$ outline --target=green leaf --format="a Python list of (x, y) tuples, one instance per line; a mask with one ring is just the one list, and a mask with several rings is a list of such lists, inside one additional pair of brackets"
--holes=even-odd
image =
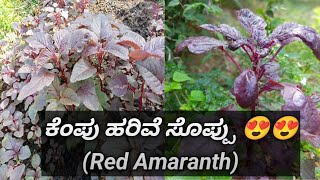
[(110, 106), (108, 103), (109, 99), (107, 95), (103, 92), (101, 92), (100, 87), (100, 85), (96, 85), (96, 91), (98, 99), (100, 104), (103, 108), (103, 109), (107, 110)]
[(168, 7), (174, 7), (180, 4), (180, 1), (178, 0), (174, 0), (170, 1), (170, 3), (168, 5)]
[(207, 4), (200, 2), (199, 3), (187, 4), (184, 5), (184, 10), (183, 14), (184, 16), (188, 15), (186, 13), (191, 10), (194, 9), (201, 8), (201, 9), (205, 8), (206, 9), (210, 9), (210, 8)]
[(173, 76), (173, 80), (177, 82), (181, 82), (190, 81), (188, 80), (192, 81), (193, 79), (189, 77), (186, 73), (182, 72), (181, 72), (175, 71), (177, 72), (174, 72)]
[(211, 6), (208, 10), (208, 12), (218, 14), (222, 12), (222, 9), (219, 7), (215, 5), (211, 5)]
[(187, 111), (188, 111), (192, 110), (192, 106), (191, 108), (190, 104), (183, 104), (180, 108), (180, 110)]
[(182, 83), (176, 82), (172, 82), (170, 83), (165, 83), (165, 92), (170, 92), (170, 91), (182, 89), (181, 84)]
[(189, 98), (190, 101), (197, 101), (201, 102), (205, 101), (206, 98), (203, 92), (199, 90), (195, 90), (191, 91), (191, 92), (188, 98)]

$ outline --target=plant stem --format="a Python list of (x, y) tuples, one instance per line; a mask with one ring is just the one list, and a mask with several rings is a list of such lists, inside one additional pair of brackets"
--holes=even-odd
[(240, 66), (237, 62), (236, 60), (235, 62), (235, 59), (222, 47), (218, 49), (222, 50), (225, 54), (226, 55), (227, 55), (232, 62), (236, 65), (240, 72), (242, 72), (242, 68)]
[(178, 96), (176, 92), (174, 92), (174, 94), (180, 107), (182, 106), (182, 103), (180, 101)]
[(256, 104), (254, 104), (251, 108), (252, 111), (254, 112), (256, 108)]
[(253, 62), (253, 58), (252, 58), (247, 50), (244, 45), (241, 46), (242, 48), (246, 53), (249, 57), (251, 61), (252, 62)]
[(143, 101), (142, 103), (143, 98), (144, 88), (145, 81), (143, 80), (142, 84), (141, 88), (142, 86), (141, 90), (141, 94), (139, 100), (139, 111), (142, 111), (142, 105)]
[(280, 46), (280, 47), (276, 52), (272, 58), (271, 57), (270, 61), (271, 63), (280, 52), (284, 46)]

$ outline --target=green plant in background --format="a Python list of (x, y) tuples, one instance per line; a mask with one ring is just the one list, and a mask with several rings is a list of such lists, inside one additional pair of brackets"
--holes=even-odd
[(320, 167), (316, 167), (315, 170), (315, 175), (316, 173), (315, 177), (318, 179), (320, 179)]
[(38, 0), (0, 0), (0, 30), (1, 28), (0, 35), (0, 39), (2, 39), (6, 37), (7, 33), (12, 32), (13, 32), (12, 23), (21, 21), (21, 19), (25, 17), (29, 14), (33, 14), (35, 9), (38, 4)]
[[(231, 81), (226, 80), (226, 82), (221, 84), (213, 83), (214, 80), (219, 79), (226, 79), (218, 75), (222, 73), (219, 68), (210, 72), (212, 76), (208, 76), (200, 73), (198, 74), (193, 74), (188, 71), (186, 64), (182, 61), (188, 61), (187, 59), (173, 58), (173, 53), (171, 50), (184, 39), (192, 34), (199, 33), (199, 29), (196, 28), (198, 24), (204, 23), (208, 23), (208, 16), (215, 16), (221, 14), (222, 11), (217, 4), (220, 1), (194, 0), (167, 0), (166, 3), (166, 52), (167, 57), (166, 68), (166, 80), (165, 89), (166, 95), (165, 108), (168, 110), (175, 110), (179, 109), (184, 110), (215, 110), (220, 107), (232, 102), (232, 99), (224, 98), (230, 96), (228, 92), (224, 91), (223, 85), (232, 86)], [(202, 59), (202, 63), (211, 58), (212, 54), (208, 54)], [(189, 76), (194, 76), (195, 81)], [(211, 77), (218, 77), (214, 79)]]

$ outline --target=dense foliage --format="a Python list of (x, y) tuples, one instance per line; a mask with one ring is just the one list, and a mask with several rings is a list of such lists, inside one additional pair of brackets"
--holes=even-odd
[(1, 92), (0, 117), (0, 136), (2, 145), (0, 151), (0, 179), (19, 179), (24, 176), (35, 180), (41, 176), (40, 159), (37, 151), (41, 145), (41, 130), (38, 123), (39, 119), (38, 112), (44, 110), (48, 111), (109, 110), (148, 110), (160, 109), (162, 105), (163, 95), (164, 69), (164, 37), (152, 37), (147, 40), (140, 35), (132, 31), (126, 25), (116, 22), (109, 16), (100, 13), (96, 15), (86, 11), (86, 7), (89, 2), (85, 1), (59, 1), (55, 2), (49, 1), (43, 2), (43, 7), (40, 15), (35, 17), (29, 16), (20, 24), (15, 29), (18, 34), (15, 44), (6, 45), (6, 55), (2, 62), (0, 79), (6, 84)]

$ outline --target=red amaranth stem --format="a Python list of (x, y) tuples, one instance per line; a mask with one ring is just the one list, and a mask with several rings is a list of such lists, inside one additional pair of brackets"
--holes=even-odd
[(63, 69), (59, 60), (58, 62), (58, 59), (56, 55), (54, 54), (53, 58), (52, 58), (55, 63), (56, 64), (58, 68), (61, 73), (61, 77), (59, 78), (63, 79), (63, 80), (66, 84), (67, 85), (68, 85), (68, 81), (64, 71), (64, 67)]
[(139, 100), (139, 111), (142, 111), (142, 105), (143, 101), (142, 103), (143, 98), (144, 88), (145, 81), (143, 80), (142, 84), (141, 88), (142, 86), (141, 90), (141, 94)]
[(58, 15), (58, 13), (54, 13), (54, 16), (57, 22), (58, 28), (60, 29), (61, 28), (61, 24), (62, 24), (60, 21), (60, 19)]
[[(99, 52), (96, 54), (98, 59), (98, 65), (97, 69), (98, 73), (100, 75), (103, 73), (102, 65), (104, 54), (104, 53), (100, 51), (101, 52)], [(101, 92), (104, 92), (104, 86), (103, 88), (104, 84), (103, 81), (100, 76), (99, 77), (100, 87)]]
[(265, 47), (268, 48), (269, 48), (274, 45), (275, 41), (273, 40)]
[(223, 51), (225, 54), (226, 55), (228, 56), (231, 61), (235, 64), (240, 72), (244, 71), (242, 69), (235, 59), (222, 47), (219, 47), (219, 49)]
[(252, 63), (253, 61), (253, 59), (247, 50), (244, 45), (241, 45), (242, 48), (246, 53), (249, 57), (251, 61)]
[(280, 52), (283, 48), (285, 46), (280, 46), (280, 47), (276, 52), (272, 58), (271, 57), (270, 61), (271, 63)]

